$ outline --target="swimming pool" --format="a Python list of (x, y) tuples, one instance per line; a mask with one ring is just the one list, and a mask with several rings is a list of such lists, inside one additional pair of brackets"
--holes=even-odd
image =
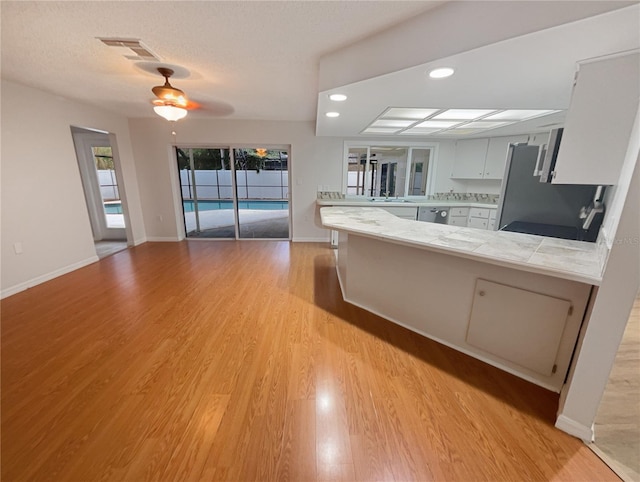
[(123, 214), (121, 202), (105, 202), (104, 204), (104, 208), (105, 214)]
[[(239, 209), (256, 210), (284, 210), (288, 209), (288, 201), (253, 201), (238, 201), (238, 205)], [(198, 200), (198, 207), (199, 211), (221, 210), (233, 210), (233, 201), (229, 200), (214, 201), (212, 200)], [(194, 212), (194, 202), (189, 200), (183, 201), (184, 211), (187, 212)]]
[[(256, 210), (284, 210), (288, 209), (288, 201), (253, 201), (239, 201), (238, 204), (239, 209)], [(212, 200), (202, 200), (198, 201), (198, 210), (203, 211), (233, 209), (233, 201), (229, 200), (214, 201)], [(104, 209), (106, 214), (122, 214), (122, 207), (120, 202), (109, 202), (104, 204)], [(193, 201), (188, 200), (183, 202), (184, 212), (194, 212)]]

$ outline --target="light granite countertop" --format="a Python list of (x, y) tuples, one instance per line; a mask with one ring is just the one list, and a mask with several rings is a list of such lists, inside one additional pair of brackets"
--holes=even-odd
[(468, 258), (475, 260), (599, 286), (602, 279), (602, 274), (607, 255), (606, 245), (602, 243), (592, 243), (501, 231), (492, 231), (401, 219), (380, 208), (372, 207), (341, 207), (336, 206), (320, 208), (322, 224), (327, 228), (401, 244)]

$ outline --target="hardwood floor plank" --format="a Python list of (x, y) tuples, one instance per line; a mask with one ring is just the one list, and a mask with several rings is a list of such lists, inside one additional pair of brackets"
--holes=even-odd
[(333, 251), (321, 243), (253, 242), (146, 243), (2, 300), (1, 432), (2, 480), (137, 481), (273, 481), (432, 480), (443, 481), (510, 480), (616, 480), (615, 476), (584, 444), (553, 427), (558, 396), (348, 304), (341, 299)]

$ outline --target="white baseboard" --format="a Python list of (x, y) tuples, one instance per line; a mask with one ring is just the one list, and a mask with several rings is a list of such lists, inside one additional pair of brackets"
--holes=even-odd
[(295, 242), (325, 242), (329, 243), (330, 240), (329, 237), (293, 237), (292, 241)]
[(178, 242), (181, 240), (177, 237), (148, 237), (147, 236), (146, 241), (151, 242)]
[(73, 271), (93, 263), (99, 261), (98, 255), (95, 255), (91, 257), (45, 274), (31, 279), (13, 286), (9, 288), (5, 289), (0, 292), (0, 299), (3, 299), (35, 286)]
[(577, 422), (566, 416), (561, 414), (556, 420), (555, 427), (575, 437), (582, 439), (586, 443), (590, 443), (594, 441), (594, 432), (593, 425), (588, 427)]
[(135, 239), (133, 241), (133, 246), (137, 246), (142, 244), (148, 241), (146, 237), (141, 237), (143, 238)]

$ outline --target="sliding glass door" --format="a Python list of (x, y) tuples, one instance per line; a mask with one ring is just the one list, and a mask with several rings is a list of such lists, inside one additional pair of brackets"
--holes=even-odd
[(234, 202), (230, 150), (226, 148), (207, 149), (191, 148), (176, 148), (176, 151), (183, 203), (185, 229), (187, 238), (236, 238)]
[(239, 148), (234, 150), (239, 238), (282, 239), (289, 239), (288, 166), (288, 151), (277, 149), (263, 149)]
[(269, 239), (289, 239), (288, 151), (284, 149), (238, 148), (176, 148), (176, 153), (181, 189), (186, 238)]

